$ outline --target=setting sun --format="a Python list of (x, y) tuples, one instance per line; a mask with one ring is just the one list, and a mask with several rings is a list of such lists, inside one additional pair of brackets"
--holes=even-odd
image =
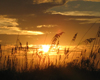
[(49, 45), (42, 45), (42, 48), (43, 52), (48, 52), (50, 47)]

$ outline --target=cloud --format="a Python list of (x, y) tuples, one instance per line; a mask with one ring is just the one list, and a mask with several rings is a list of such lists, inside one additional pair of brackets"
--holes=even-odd
[(16, 27), (9, 27), (3, 26), (5, 27), (0, 27), (0, 32), (1, 30), (0, 34), (15, 35), (19, 35), (17, 34), (24, 35), (40, 35), (45, 34), (43, 32), (39, 31), (34, 31), (22, 30), (20, 28)]
[[(0, 0), (0, 15), (2, 15), (5, 17), (3, 17), (1, 21), (4, 21), (0, 23), (1, 28), (3, 26), (7, 26), (14, 27), (12, 26), (16, 27), (15, 26), (19, 27), (24, 30), (26, 29), (29, 30), (35, 29), (34, 30), (38, 31), (37, 26), (40, 25), (51, 25), (49, 24), (56, 25), (52, 23), (51, 24), (52, 20), (51, 20), (47, 22), (45, 21), (47, 21), (47, 17), (50, 16), (49, 17), (53, 15), (49, 15), (51, 13), (45, 13), (47, 9), (48, 11), (48, 9), (53, 7), (56, 6), (60, 6), (65, 4), (67, 0), (2, 0), (2, 1)], [(6, 16), (3, 15), (8, 15)]]
[[(40, 32), (46, 31), (48, 28), (52, 31), (56, 30), (61, 27), (61, 28), (67, 24), (71, 25), (65, 20), (68, 20), (74, 16), (74, 17), (83, 16), (99, 16), (99, 9), (100, 11), (99, 7), (98, 9), (99, 3), (87, 2), (80, 0), (49, 0), (2, 0), (2, 1), (0, 0), (0, 15), (3, 15), (0, 25), (1, 27), (4, 26), (8, 26), (6, 29), (1, 30), (7, 34), (8, 33), (4, 31), (6, 30), (6, 31), (10, 30), (9, 33), (9, 34), (14, 33), (12, 34), (17, 34), (19, 33), (23, 35), (26, 33), (28, 36), (28, 33), (33, 34), (42, 34), (40, 33), (35, 33), (39, 31)], [(93, 7), (97, 7), (95, 8), (91, 8), (91, 9), (89, 12), (88, 4), (90, 8), (92, 3)], [(16, 26), (16, 30), (11, 30), (13, 29), (8, 28), (9, 26), (11, 27), (15, 26), (13, 27), (15, 28)], [(55, 29), (54, 30), (56, 24), (58, 27)], [(87, 4), (87, 5), (84, 4), (88, 3)], [(51, 11), (51, 12), (49, 11), (50, 9)], [(94, 11), (94, 10), (98, 10), (96, 11)], [(8, 16), (3, 16), (6, 15)], [(15, 31), (18, 30), (20, 31)], [(79, 21), (78, 19), (77, 21)], [(18, 28), (19, 26), (19, 30)], [(32, 31), (33, 30), (35, 31)]]
[(72, 11), (60, 12), (52, 11), (52, 14), (59, 14), (63, 15), (76, 16), (100, 16), (100, 12), (88, 11)]
[(38, 25), (37, 28), (48, 27), (46, 28), (55, 27), (58, 25)]
[(100, 0), (82, 0), (85, 1), (89, 1), (96, 2), (100, 2)]
[(5, 15), (0, 15), (0, 26), (18, 26), (17, 19), (13, 18), (7, 18), (7, 16)]
[(100, 0), (33, 0), (34, 5), (35, 4), (48, 3), (55, 3), (58, 4), (56, 3), (61, 4), (64, 2), (73, 1), (87, 1), (96, 2), (100, 2)]
[[(35, 14), (39, 14), (43, 13), (49, 8), (56, 6), (62, 5), (67, 2), (65, 1), (67, 0), (54, 0), (56, 1), (52, 0), (48, 0), (50, 1), (44, 0), (8, 0), (10, 1), (6, 0), (2, 0), (4, 1), (0, 0), (0, 14), (3, 15), (24, 15)], [(37, 4), (37, 3), (41, 3), (42, 4)]]
[(84, 1), (70, 1), (65, 4), (65, 5), (53, 7), (47, 10), (48, 13), (49, 11), (52, 12), (52, 11), (57, 12), (62, 12), (60, 13), (64, 12), (62, 13), (67, 12), (75, 12), (73, 11), (77, 12), (75, 11), (86, 12), (86, 11), (89, 12), (87, 11), (92, 12), (98, 12), (99, 14), (100, 10), (98, 7), (100, 7), (100, 2), (96, 2)]
[(33, 0), (33, 3), (37, 4), (46, 3), (52, 3), (61, 4), (67, 2), (69, 0)]
[(74, 20), (81, 21), (80, 24), (86, 24), (93, 23), (97, 22), (95, 23), (100, 23), (100, 18), (72, 18), (68, 20)]
[(59, 4), (66, 3), (70, 1), (87, 1), (96, 2), (100, 2), (100, 0), (33, 0), (34, 5), (35, 4), (48, 3), (54, 3)]

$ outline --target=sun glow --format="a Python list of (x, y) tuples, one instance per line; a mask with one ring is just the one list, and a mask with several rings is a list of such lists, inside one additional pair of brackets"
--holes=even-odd
[(43, 52), (48, 52), (50, 47), (49, 45), (42, 45), (42, 48)]

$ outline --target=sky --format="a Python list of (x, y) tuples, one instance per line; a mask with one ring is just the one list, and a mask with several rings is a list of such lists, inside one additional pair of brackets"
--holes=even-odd
[[(88, 38), (95, 37), (96, 34), (100, 25), (100, 0), (0, 0), (0, 44), (4, 45), (8, 44), (15, 45), (16, 43), (17, 38), (19, 38), (19, 39), (22, 44), (26, 44), (27, 41), (30, 44), (36, 45), (43, 44), (51, 44), (51, 41), (55, 34), (57, 34), (61, 32), (64, 32), (61, 36), (59, 40), (60, 40), (59, 44), (62, 45), (69, 45), (74, 35), (74, 34), (78, 33), (78, 34), (74, 43), (73, 44), (73, 45), (78, 44), (79, 41), (80, 43), (80, 40), (84, 40)], [(87, 30), (92, 26), (93, 26), (89, 31)], [(87, 33), (84, 37), (84, 35), (87, 31)]]

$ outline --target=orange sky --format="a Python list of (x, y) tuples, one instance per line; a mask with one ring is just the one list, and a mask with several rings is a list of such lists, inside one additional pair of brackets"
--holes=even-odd
[[(19, 33), (19, 38), (22, 43), (22, 44), (26, 44), (26, 42), (29, 42), (29, 44), (51, 44), (51, 41), (55, 34), (59, 33), (60, 32), (65, 32), (60, 38), (60, 45), (69, 45), (75, 33), (78, 33), (77, 37), (74, 43), (72, 44), (74, 45), (78, 44), (78, 43), (81, 39), (83, 36), (85, 37), (81, 40), (84, 40), (88, 38), (95, 37), (97, 31), (99, 26), (100, 26), (100, 8), (99, 10), (100, 4), (100, 0), (80, 0), (82, 1), (76, 0), (48, 0), (50, 1), (46, 0), (13, 0), (7, 1), (9, 0), (2, 0), (4, 1), (0, 1), (0, 44), (4, 45), (7, 44), (15, 44), (18, 35)], [(85, 36), (84, 35), (92, 25), (94, 25), (93, 26)], [(95, 25), (92, 24), (96, 23), (95, 24)]]

